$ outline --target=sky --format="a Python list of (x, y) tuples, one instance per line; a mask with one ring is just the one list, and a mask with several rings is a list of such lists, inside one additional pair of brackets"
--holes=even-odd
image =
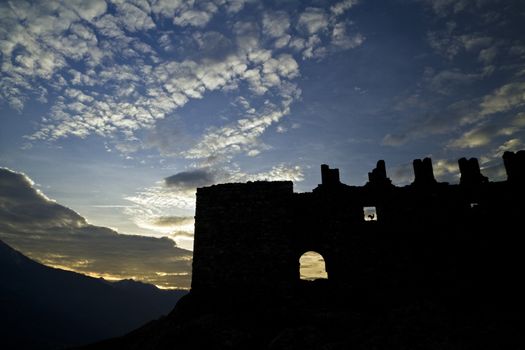
[(263, 180), (293, 180), (296, 192), (312, 191), (320, 181), (319, 165), (325, 163), (340, 169), (342, 182), (352, 185), (363, 185), (378, 159), (385, 159), (389, 178), (397, 185), (407, 185), (413, 180), (412, 159), (431, 156), (437, 180), (458, 183), (458, 158), (478, 157), (483, 174), (495, 181), (506, 179), (501, 154), (525, 148), (525, 3), (520, 0), (382, 0), (305, 1), (199, 0), (191, 1), (145, 0), (123, 1), (112, 0), (24, 1), (0, 1), (0, 238), (30, 256), (47, 264), (107, 278), (136, 278), (166, 288), (189, 288), (196, 188), (218, 183)]

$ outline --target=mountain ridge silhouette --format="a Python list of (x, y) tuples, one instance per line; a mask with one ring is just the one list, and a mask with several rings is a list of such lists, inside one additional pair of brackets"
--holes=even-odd
[(0, 303), (2, 310), (0, 325), (4, 335), (0, 341), (0, 347), (7, 349), (57, 349), (84, 344), (110, 337), (121, 335), (169, 312), (186, 291), (176, 290), (161, 290), (154, 286), (130, 280), (112, 282), (103, 279), (86, 276), (75, 272), (58, 269), (46, 266), (30, 259), (0, 240)]

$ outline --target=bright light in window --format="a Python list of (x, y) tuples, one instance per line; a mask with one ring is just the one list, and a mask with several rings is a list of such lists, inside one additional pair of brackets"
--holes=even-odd
[(377, 215), (376, 207), (365, 207), (363, 208), (364, 214), (364, 220), (367, 221), (377, 221), (378, 218)]
[(300, 277), (302, 280), (306, 280), (327, 279), (327, 275), (324, 258), (318, 253), (312, 251), (308, 251), (301, 256), (299, 260), (300, 266)]

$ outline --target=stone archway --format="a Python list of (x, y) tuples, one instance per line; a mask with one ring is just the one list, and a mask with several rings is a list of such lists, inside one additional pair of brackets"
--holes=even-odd
[(327, 279), (328, 277), (325, 260), (322, 255), (314, 251), (306, 251), (299, 259), (299, 275), (301, 280), (308, 280)]

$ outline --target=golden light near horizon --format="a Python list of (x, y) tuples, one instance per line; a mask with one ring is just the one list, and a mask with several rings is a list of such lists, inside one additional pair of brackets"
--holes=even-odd
[(303, 280), (307, 280), (326, 279), (328, 278), (326, 270), (325, 261), (321, 254), (313, 251), (308, 251), (301, 256), (299, 260), (300, 266), (300, 278)]

